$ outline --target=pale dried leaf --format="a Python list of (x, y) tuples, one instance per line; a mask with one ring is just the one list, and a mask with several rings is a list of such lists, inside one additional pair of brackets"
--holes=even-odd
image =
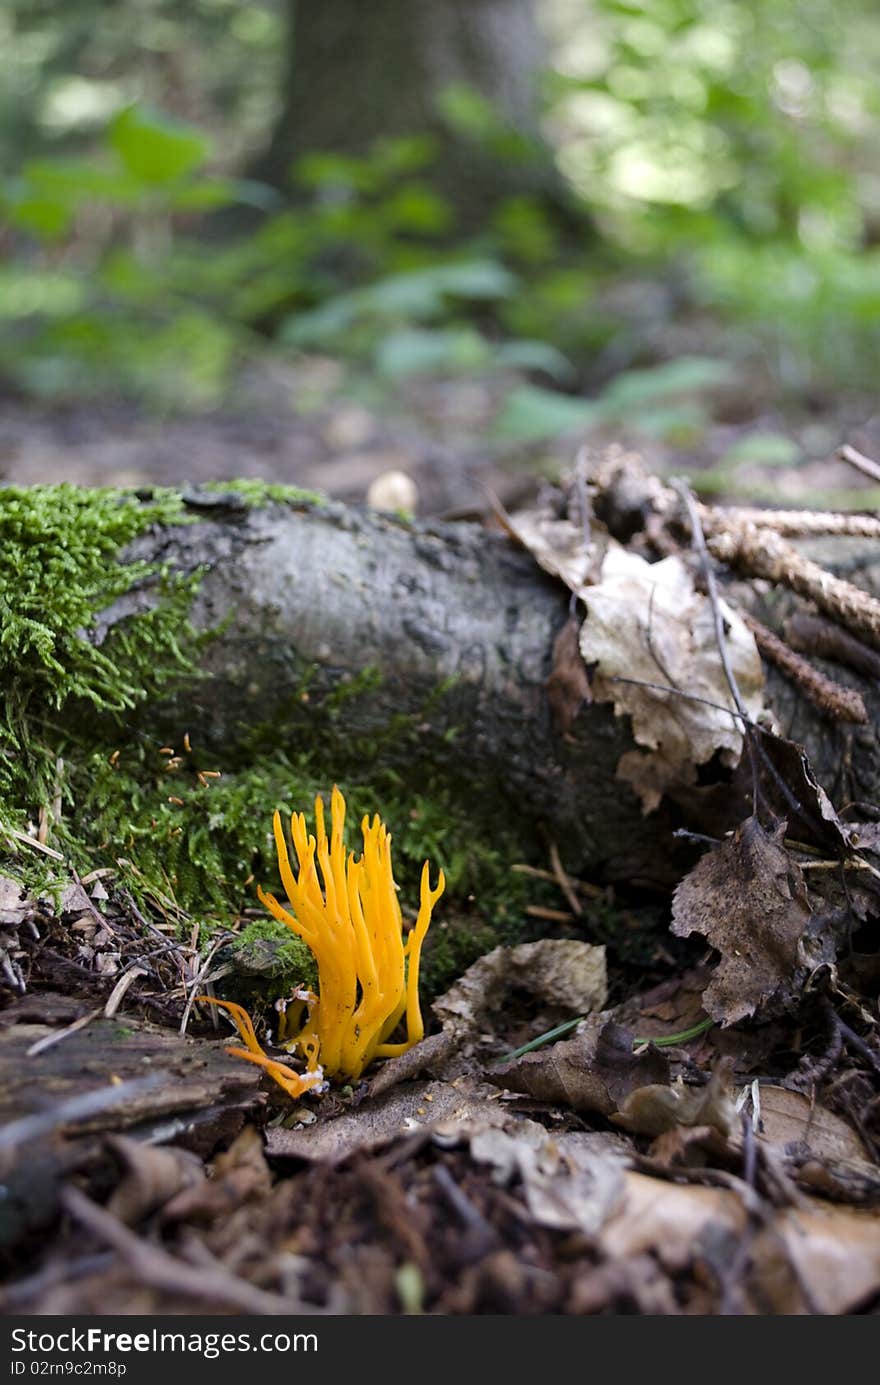
[(819, 1157), (836, 1160), (865, 1161), (868, 1153), (861, 1139), (852, 1127), (830, 1110), (816, 1103), (803, 1093), (771, 1084), (760, 1086), (760, 1123), (756, 1138), (781, 1152), (808, 1151)]
[[(773, 1211), (753, 1241), (733, 1288), (742, 1297), (744, 1312), (845, 1314), (868, 1302), (880, 1289), (880, 1211), (843, 1209), (808, 1198), (804, 1206)], [(744, 1199), (729, 1189), (679, 1185), (626, 1170), (621, 1201), (598, 1230), (598, 1241), (607, 1258), (615, 1262), (653, 1253), (668, 1270), (679, 1273), (698, 1259), (713, 1261), (723, 1271), (741, 1245), (749, 1223)]]
[[(718, 651), (711, 603), (696, 591), (688, 569), (677, 555), (652, 564), (614, 544), (606, 553), (599, 583), (581, 593), (589, 611), (580, 635), (581, 652), (588, 665), (597, 665), (592, 685), (595, 700), (612, 702), (616, 715), (630, 715), (635, 742), (651, 751), (651, 756), (629, 751), (618, 766), (618, 774), (632, 784), (647, 812), (657, 807), (665, 790), (694, 782), (696, 768), (718, 753), (725, 764), (734, 765), (742, 752), (743, 734)], [(721, 602), (727, 638), (727, 652), (747, 715), (754, 719), (762, 708), (763, 672), (754, 638), (741, 619)], [(631, 683), (613, 681), (618, 678), (636, 680)]]
[(549, 507), (520, 511), (507, 519), (507, 523), (519, 540), (545, 571), (560, 579), (574, 592), (579, 592), (589, 580), (592, 558), (590, 546), (582, 525), (555, 515)]
[[(880, 1209), (853, 1209), (831, 1205), (811, 1199), (809, 1207), (782, 1209), (775, 1218), (774, 1236), (781, 1239), (799, 1279), (808, 1292), (810, 1301), (799, 1308), (795, 1293), (791, 1305), (781, 1305), (779, 1311), (817, 1311), (831, 1316), (848, 1313), (872, 1299), (880, 1290)], [(755, 1248), (756, 1263), (761, 1264), (761, 1241)], [(768, 1230), (761, 1239), (766, 1243), (771, 1238)]]
[(64, 888), (61, 894), (58, 907), (59, 914), (65, 917), (79, 917), (86, 915), (93, 917), (95, 910), (91, 898), (81, 884), (72, 880)]
[(710, 1228), (717, 1238), (725, 1236), (738, 1241), (747, 1226), (747, 1212), (741, 1200), (725, 1190), (698, 1186), (682, 1186), (628, 1170), (625, 1174), (624, 1198), (615, 1214), (605, 1224), (600, 1231), (600, 1246), (609, 1258), (616, 1260), (654, 1252), (667, 1269), (680, 1272), (693, 1261), (701, 1240)]
[(445, 1075), (444, 1068), (459, 1047), (460, 1036), (456, 1026), (450, 1025), (441, 1031), (422, 1040), (400, 1056), (384, 1061), (370, 1081), (367, 1094), (371, 1099), (377, 1097), (401, 1082), (410, 1080), (428, 1071), (437, 1076)]
[(497, 1090), (468, 1079), (456, 1079), (455, 1083), (435, 1081), (411, 1083), (394, 1089), (373, 1100), (367, 1099), (337, 1117), (316, 1122), (305, 1128), (270, 1127), (266, 1133), (266, 1150), (270, 1157), (293, 1157), (310, 1161), (327, 1160), (335, 1164), (357, 1150), (370, 1150), (392, 1138), (421, 1128), (430, 1129), (440, 1128), (446, 1133), (476, 1125), (504, 1124), (513, 1117), (502, 1108)]
[(443, 1023), (458, 1022), (479, 1030), (495, 1029), (505, 999), (512, 989), (525, 990), (546, 1004), (572, 1016), (602, 1009), (607, 997), (606, 948), (571, 939), (542, 939), (512, 947), (499, 946), (473, 963), (445, 994), (433, 1002), (433, 1009)]
[(22, 886), (16, 880), (0, 875), (0, 925), (14, 926), (22, 922), (33, 914), (35, 906), (34, 901), (28, 897)]
[(619, 1204), (623, 1195), (625, 1158), (615, 1145), (555, 1140), (542, 1131), (540, 1135), (494, 1129), (475, 1133), (470, 1140), (471, 1155), (476, 1161), (492, 1164), (496, 1182), (508, 1183), (515, 1174), (519, 1177), (529, 1212), (539, 1225), (562, 1231), (577, 1231), (593, 1236)]

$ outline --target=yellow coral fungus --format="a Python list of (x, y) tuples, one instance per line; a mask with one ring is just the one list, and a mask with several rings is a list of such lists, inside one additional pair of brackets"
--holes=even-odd
[[(239, 1005), (201, 997), (228, 1010), (246, 1046), (227, 1051), (259, 1065), (293, 1097), (320, 1085), (325, 1075), (357, 1079), (372, 1058), (398, 1056), (424, 1037), (418, 990), (421, 947), (430, 924), (433, 907), (446, 886), (441, 869), (436, 889), (431, 889), (427, 861), (422, 869), (418, 918), (406, 938), (392, 870), (390, 834), (377, 815), (362, 821), (363, 853), (359, 858), (344, 845), (345, 800), (336, 786), (331, 795), (331, 832), (327, 837), (322, 797), (315, 799), (316, 837), (308, 834), (303, 813), (291, 816), (291, 834), (299, 869), (293, 872), (280, 814), (276, 811), (273, 825), (281, 877), (291, 909), (258, 886), (258, 896), (271, 913), (307, 944), (316, 958), (320, 994), (299, 993), (309, 1012), (304, 1028), (284, 1046), (304, 1054), (308, 1071), (302, 1076), (268, 1056), (260, 1046), (249, 1016)], [(388, 1041), (404, 1018), (407, 1039), (394, 1043)]]
[(258, 1043), (251, 1018), (243, 1007), (231, 1002), (204, 995), (198, 998), (202, 1002), (219, 1006), (229, 1013), (245, 1044), (246, 1048), (228, 1047), (225, 1052), (261, 1066), (291, 1097), (297, 1097), (321, 1084), (324, 1077), (319, 1069), (301, 1075), (286, 1065), (270, 1058)]
[[(327, 837), (322, 797), (315, 801), (317, 837), (308, 834), (303, 813), (291, 816), (291, 834), (299, 869), (294, 875), (279, 812), (274, 815), (274, 834), (281, 876), (292, 912), (281, 905), (273, 895), (258, 888), (258, 896), (274, 916), (310, 946), (318, 965), (319, 995), (311, 1006), (306, 1026), (288, 1047), (301, 1049), (311, 1072), (320, 1064), (325, 1074), (356, 1079), (374, 1057), (397, 1056), (422, 1038), (424, 1033), (418, 995), (420, 953), (434, 905), (446, 886), (442, 870), (435, 891), (430, 887), (428, 862), (422, 868), (419, 915), (405, 942), (391, 859), (391, 837), (378, 815), (362, 820), (363, 852), (358, 859), (344, 845), (345, 800), (336, 786), (331, 795), (331, 831)], [(407, 1040), (397, 1043), (387, 1042), (405, 1015)]]

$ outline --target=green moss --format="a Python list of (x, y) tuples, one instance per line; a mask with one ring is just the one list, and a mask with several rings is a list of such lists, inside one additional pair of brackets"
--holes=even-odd
[[(0, 491), (0, 542), (4, 559), (0, 568), (0, 676), (13, 687), (21, 710), (36, 702), (56, 711), (77, 697), (102, 710), (131, 708), (151, 692), (157, 681), (146, 658), (137, 659), (137, 650), (123, 635), (101, 647), (92, 637), (97, 613), (136, 587), (152, 583), (157, 589), (157, 611), (169, 593), (160, 586), (168, 580), (159, 569), (137, 562), (122, 564), (117, 561), (120, 549), (154, 523), (179, 522), (185, 517), (181, 500), (173, 492), (157, 492), (147, 505), (132, 494), (110, 490), (87, 490), (66, 484), (28, 489), (10, 486)], [(160, 635), (153, 610), (152, 630), (139, 643), (149, 645), (152, 653), (164, 642), (166, 654), (180, 664), (180, 649), (165, 629)]]
[(317, 492), (291, 485), (264, 481), (258, 478), (240, 478), (226, 481), (213, 481), (205, 483), (199, 488), (203, 491), (215, 494), (231, 494), (242, 498), (248, 506), (255, 507), (271, 502), (283, 503), (297, 506), (312, 505), (319, 505), (326, 502), (326, 497)]
[(271, 983), (272, 990), (281, 995), (289, 994), (292, 988), (303, 984), (316, 990), (318, 982), (317, 967), (311, 950), (283, 924), (268, 916), (264, 919), (252, 922), (240, 931), (232, 945), (232, 952), (239, 975), (258, 978), (261, 983)]
[[(145, 712), (133, 723), (132, 710), (197, 674), (202, 642), (189, 627), (187, 613), (199, 575), (186, 580), (124, 556), (125, 546), (152, 525), (197, 520), (175, 492), (157, 491), (146, 501), (131, 493), (57, 486), (0, 490), (0, 533), (5, 561), (0, 574), (0, 666), (8, 691), (0, 722), (0, 825), (25, 832), (42, 818), (49, 828), (48, 843), (83, 874), (108, 865), (142, 911), (174, 922), (185, 935), (197, 921), (206, 936), (215, 926), (233, 927), (256, 906), (255, 883), (280, 891), (271, 825), (273, 810), (311, 812), (315, 796), (340, 783), (349, 804), (349, 841), (356, 850), (360, 818), (378, 812), (393, 834), (395, 870), (405, 917), (415, 917), (422, 862), (445, 871), (448, 889), (436, 916), (468, 920), (451, 931), (435, 925), (430, 932), (424, 971), (430, 990), (439, 988), (486, 947), (520, 935), (524, 904), (535, 895), (509, 867), (524, 851), (507, 825), (475, 824), (471, 807), (439, 772), (426, 778), (414, 796), (404, 762), (416, 755), (435, 706), (451, 689), (442, 684), (416, 715), (392, 717), (379, 734), (352, 737), (345, 725), (369, 720), (353, 714), (358, 698), (372, 699), (383, 674), (371, 667), (310, 706), (311, 735), (285, 748), (278, 746), (278, 724), (254, 729), (230, 766), (189, 738), (169, 747), (151, 735)], [(273, 941), (283, 984), (305, 979), (311, 954), (270, 919), (246, 927), (237, 946)], [(2, 868), (42, 894), (57, 889), (66, 869), (18, 842), (8, 831)], [(258, 502), (266, 498), (302, 501), (303, 492), (247, 482), (216, 484)], [(121, 599), (131, 602), (131, 615), (115, 620), (105, 639), (100, 638), (100, 613)], [(277, 994), (279, 979), (272, 977), (266, 993)]]
[[(61, 485), (32, 488), (7, 487), (0, 491), (0, 672), (6, 691), (0, 719), (0, 822), (20, 827), (53, 804), (70, 799), (65, 750), (71, 725), (88, 719), (96, 740), (120, 738), (121, 716), (189, 671), (195, 640), (187, 619), (196, 577), (185, 578), (140, 561), (120, 562), (123, 548), (155, 523), (182, 523), (188, 518), (177, 493), (158, 490), (147, 503), (133, 493)], [(117, 620), (105, 639), (97, 626), (100, 613), (126, 597), (134, 603), (130, 618)]]

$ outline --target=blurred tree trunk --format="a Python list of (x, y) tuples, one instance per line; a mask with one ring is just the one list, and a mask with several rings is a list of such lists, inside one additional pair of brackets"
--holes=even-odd
[[(268, 150), (253, 172), (276, 187), (289, 188), (291, 165), (309, 150), (365, 155), (377, 139), (429, 134), (437, 146), (431, 181), (456, 210), (460, 228), (472, 229), (501, 198), (516, 194), (537, 194), (564, 201), (563, 187), (539, 131), (538, 79), (547, 54), (535, 20), (533, 0), (334, 0), (285, 0), (290, 25), (284, 103)], [(453, 130), (438, 110), (438, 97), (455, 84), (470, 87), (495, 113), (499, 124), (521, 138), (529, 153), (505, 160), (479, 140)]]

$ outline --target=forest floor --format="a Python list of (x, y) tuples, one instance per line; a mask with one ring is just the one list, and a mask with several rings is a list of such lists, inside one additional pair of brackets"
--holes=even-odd
[(621, 425), (536, 443), (494, 438), (491, 425), (503, 390), (512, 381), (424, 379), (366, 403), (345, 393), (328, 363), (314, 362), (272, 378), (243, 379), (222, 409), (164, 415), (123, 402), (82, 402), (44, 406), (7, 397), (0, 399), (0, 481), (21, 485), (62, 482), (129, 487), (174, 486), (246, 477), (318, 490), (348, 503), (363, 503), (373, 482), (388, 472), (402, 471), (416, 484), (418, 514), (423, 517), (475, 517), (489, 513), (488, 490), (510, 508), (527, 499), (543, 480), (569, 468), (581, 441), (600, 448), (614, 442), (639, 452), (659, 475), (684, 474), (704, 479), (707, 492), (743, 502), (827, 508), (860, 508), (859, 491), (878, 485), (835, 457), (836, 448), (846, 441), (868, 456), (880, 456), (880, 419), (864, 399), (781, 412), (746, 396), (744, 386), (711, 402), (704, 424), (684, 438)]
[[(13, 964), (0, 1017), (0, 1166), (6, 1190), (0, 1221), (1, 1313), (494, 1314), (832, 1314), (880, 1312), (880, 1031), (876, 1014), (877, 943), (866, 893), (844, 949), (803, 975), (790, 1005), (724, 1027), (702, 1008), (714, 953), (657, 936), (652, 964), (622, 1003), (609, 1008), (597, 949), (574, 942), (586, 989), (575, 1000), (558, 986), (557, 942), (530, 954), (527, 971), (507, 955), (482, 959), (434, 1007), (427, 1041), (352, 1085), (291, 1103), (255, 1068), (227, 1055), (221, 1029), (190, 1013), (185, 997), (195, 995), (192, 949), (149, 926), (93, 881), (74, 882), (59, 905), (24, 897), (0, 878), (0, 926)], [(479, 517), (491, 508), (490, 492), (513, 510), (565, 456), (565, 445), (503, 449), (473, 442), (491, 405), (490, 390), (438, 384), (392, 418), (353, 402), (325, 402), (305, 415), (281, 410), (156, 419), (124, 406), (40, 409), (7, 400), (0, 421), (0, 475), (8, 483), (59, 481), (144, 487), (248, 476), (314, 488), (358, 503), (381, 474), (402, 469), (416, 482), (421, 515)], [(783, 471), (759, 462), (738, 471), (737, 485), (772, 488), (782, 505), (872, 484), (831, 453), (845, 435), (826, 423), (827, 452)], [(718, 423), (689, 455), (657, 441), (641, 447), (659, 472), (716, 466), (742, 428)], [(596, 890), (547, 861), (564, 912)], [(578, 1011), (591, 1014), (578, 1029), (522, 1055), (516, 1051)], [(755, 867), (773, 874), (774, 837), (758, 828)], [(868, 453), (878, 440), (868, 426), (847, 439)]]

